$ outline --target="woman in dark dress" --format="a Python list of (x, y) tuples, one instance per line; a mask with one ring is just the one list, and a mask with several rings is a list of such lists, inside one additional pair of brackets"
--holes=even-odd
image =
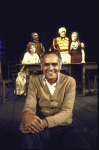
[(78, 33), (76, 32), (72, 32), (71, 37), (72, 43), (71, 41), (70, 49), (71, 59), (71, 63), (85, 63), (85, 56), (84, 47), (84, 43), (80, 43), (78, 39)]

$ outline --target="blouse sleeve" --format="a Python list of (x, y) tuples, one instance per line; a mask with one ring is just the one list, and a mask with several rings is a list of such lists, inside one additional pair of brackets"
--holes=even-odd
[(39, 57), (36, 53), (35, 62), (35, 63), (39, 63), (40, 61)]
[(22, 62), (23, 65), (24, 63), (28, 62), (29, 58), (28, 60), (29, 54), (27, 51), (24, 55)]

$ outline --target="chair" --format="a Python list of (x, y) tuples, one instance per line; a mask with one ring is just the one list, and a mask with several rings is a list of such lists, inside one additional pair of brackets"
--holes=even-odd
[[(13, 86), (14, 81), (9, 79), (8, 80), (4, 80), (3, 81), (2, 76), (1, 63), (0, 61), (0, 85), (1, 97), (4, 105), (6, 101), (7, 100), (13, 97), (14, 95), (13, 96), (11, 95), (8, 97), (7, 98), (8, 94), (10, 94), (11, 89), (15, 89), (10, 85), (12, 84)], [(14, 85), (15, 85), (15, 84), (14, 83)], [(8, 86), (7, 87), (7, 85), (8, 85)]]
[(97, 81), (98, 77), (96, 74), (94, 82), (94, 91), (98, 92), (98, 88), (95, 87), (98, 85), (98, 79)]
[(89, 77), (87, 72), (88, 84), (88, 92), (94, 92), (92, 93), (98, 92), (98, 76), (96, 75), (94, 76), (94, 80), (93, 78), (90, 82)]
[(13, 80), (14, 81), (17, 75), (17, 66), (15, 64), (17, 63), (14, 61), (8, 61), (8, 79)]

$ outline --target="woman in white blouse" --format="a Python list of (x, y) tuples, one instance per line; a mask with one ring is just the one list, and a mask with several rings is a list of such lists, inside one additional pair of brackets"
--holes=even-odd
[(27, 46), (27, 51), (24, 55), (22, 62), (22, 64), (29, 64), (33, 63), (33, 64), (41, 62), (39, 60), (39, 58), (38, 54), (35, 53), (36, 51), (34, 43), (30, 42), (29, 42)]
[(24, 65), (18, 74), (17, 78), (16, 79), (16, 95), (22, 95), (22, 94), (26, 95), (26, 73), (24, 67), (25, 69), (25, 64), (36, 64), (40, 62), (38, 54), (34, 53), (36, 52), (34, 43), (30, 42), (27, 44), (27, 51), (24, 55), (22, 62), (23, 65), (24, 63)]

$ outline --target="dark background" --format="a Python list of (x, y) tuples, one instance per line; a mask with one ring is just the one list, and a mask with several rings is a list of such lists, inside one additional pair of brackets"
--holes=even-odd
[(98, 54), (97, 50), (96, 29), (97, 28), (96, 21), (96, 3), (95, 1), (91, 2), (84, 1), (84, 2), (77, 1), (71, 2), (73, 1), (54, 1), (56, 2), (48, 1), (28, 1), (13, 2), (7, 1), (3, 2), (0, 2), (0, 34), (5, 36), (5, 45), (6, 59), (9, 60), (16, 60), (18, 64), (20, 58), (21, 60), (26, 50), (26, 46), (29, 41), (31, 41), (31, 34), (32, 32), (36, 32), (39, 34), (40, 40), (38, 41), (42, 42), (47, 52), (52, 43), (53, 38), (57, 37), (58, 35), (58, 29), (63, 26), (66, 27), (67, 31), (67, 37), (70, 37), (71, 33), (71, 32), (76, 31), (79, 33), (79, 39), (80, 41), (85, 43), (86, 62), (97, 62), (98, 60), (97, 56)]

